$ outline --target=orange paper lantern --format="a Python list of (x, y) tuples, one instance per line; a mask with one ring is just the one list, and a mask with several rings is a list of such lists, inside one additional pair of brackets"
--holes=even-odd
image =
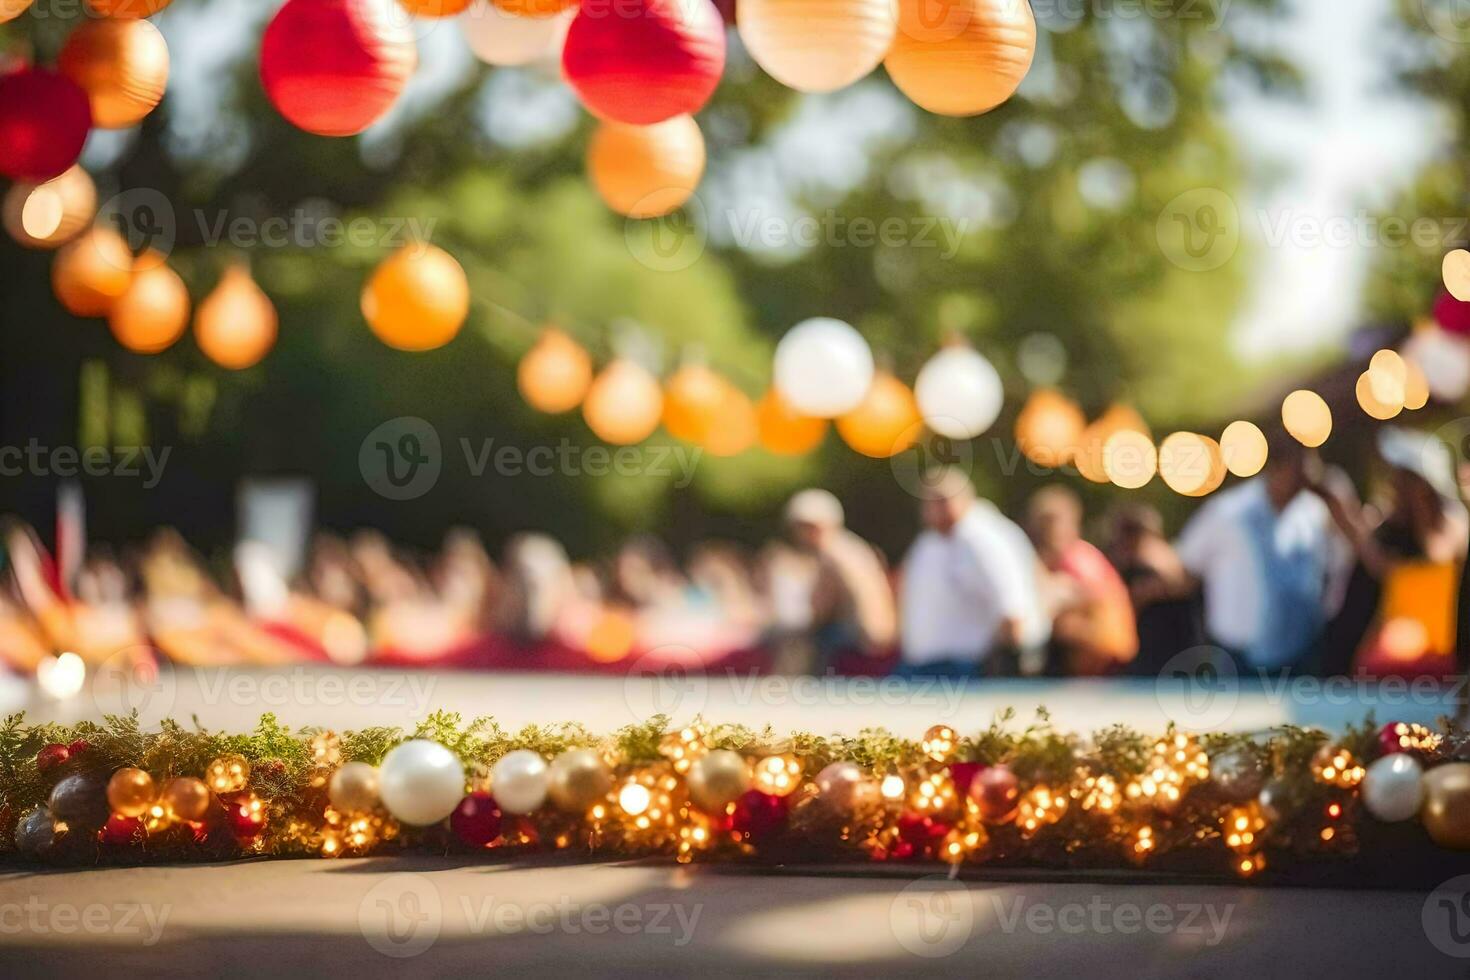
[(0, 23), (4, 23), (14, 19), (26, 11), (31, 5), (34, 0), (0, 0)]
[(242, 265), (235, 265), (226, 270), (218, 284), (199, 306), (195, 320), (195, 338), (202, 352), (214, 362), (227, 369), (240, 370), (257, 364), (274, 345), (278, 332), (278, 317), (275, 307)]
[(592, 381), (593, 369), (591, 358), (583, 347), (561, 330), (547, 328), (535, 345), (520, 361), (517, 372), (517, 384), (523, 398), (533, 409), (550, 414), (566, 412), (581, 404)]
[(1085, 415), (1075, 402), (1053, 389), (1042, 388), (1033, 392), (1017, 417), (1015, 435), (1018, 447), (1030, 461), (1044, 467), (1059, 467), (1070, 461), (1081, 442), (1087, 425)]
[(3, 207), (4, 226), (13, 239), (24, 246), (35, 249), (55, 249), (74, 238), (89, 226), (96, 213), (96, 187), (87, 172), (79, 166), (74, 166), (58, 177), (43, 183), (20, 182), (13, 184), (5, 196)]
[(87, 0), (86, 5), (94, 13), (101, 17), (123, 20), (145, 18), (152, 16), (168, 6), (171, 0)]
[(897, 22), (893, 0), (741, 0), (737, 10), (739, 33), (748, 52), (764, 70), (785, 85), (802, 92), (830, 92), (857, 81), (877, 67), (893, 44)]
[(768, 451), (780, 455), (790, 456), (803, 455), (818, 447), (826, 435), (828, 420), (800, 415), (786, 403), (772, 387), (762, 397), (756, 407), (759, 444)]
[(665, 385), (662, 414), (663, 427), (672, 435), (687, 442), (702, 443), (714, 424), (728, 394), (729, 383), (712, 370), (701, 364), (686, 364), (673, 373)]
[(969, 116), (987, 112), (1009, 99), (1024, 78), (1035, 54), (1036, 24), (1027, 0), (899, 0), (897, 35), (884, 63), (895, 85), (916, 104), (930, 112), (953, 116)]
[(836, 427), (843, 440), (855, 451), (872, 458), (886, 458), (896, 455), (915, 443), (923, 428), (918, 406), (912, 391), (901, 381), (887, 372), (877, 372), (868, 391), (859, 407), (837, 419)]
[(722, 380), (722, 396), (715, 416), (707, 427), (701, 444), (706, 451), (717, 457), (731, 457), (746, 451), (756, 443), (759, 433), (759, 425), (754, 404), (745, 393), (727, 381)]
[(1106, 464), (1105, 448), (1110, 438), (1119, 431), (1130, 430), (1149, 435), (1150, 430), (1140, 415), (1133, 408), (1116, 403), (1084, 430), (1073, 459), (1080, 474), (1090, 481), (1097, 483), (1111, 483)]
[(495, 6), (501, 10), (517, 16), (539, 18), (549, 17), (579, 5), (580, 0), (492, 0)]
[(408, 13), (418, 17), (431, 18), (439, 18), (457, 15), (463, 12), (469, 5), (472, 0), (397, 0)]
[(127, 289), (113, 304), (108, 314), (109, 327), (120, 344), (134, 353), (155, 354), (165, 350), (178, 340), (187, 329), (190, 311), (190, 299), (184, 282), (161, 258), (148, 256), (140, 257), (141, 271), (136, 271)]
[(436, 246), (412, 242), (379, 265), (364, 288), (361, 299), (362, 312), (371, 329), (385, 344), (404, 351), (423, 351), (443, 346), (458, 333), (468, 315), (469, 287), (463, 269), (453, 257)]
[(663, 394), (656, 378), (648, 371), (633, 361), (620, 358), (610, 363), (594, 380), (583, 403), (584, 419), (595, 434), (608, 444), (625, 445), (640, 442), (654, 432), (659, 423), (662, 411)]
[(169, 75), (169, 53), (163, 35), (147, 20), (104, 19), (84, 21), (71, 32), (58, 57), (58, 68), (88, 93), (94, 125), (101, 128), (126, 128), (137, 124), (156, 107), (164, 95)]
[(689, 115), (680, 115), (649, 126), (636, 126), (604, 120), (593, 136), (588, 147), (586, 164), (589, 176), (597, 192), (612, 210), (632, 218), (652, 218), (667, 214), (681, 206), (693, 193), (703, 175), (706, 159), (705, 144), (697, 123)]
[(77, 316), (98, 317), (106, 315), (117, 299), (127, 291), (131, 283), (134, 260), (126, 241), (113, 229), (98, 225), (61, 249), (52, 264), (52, 281), (54, 294), (67, 310)]
[(1209, 437), (1189, 432), (1176, 432), (1163, 439), (1158, 448), (1158, 472), (1170, 489), (1185, 496), (1200, 497), (1207, 495), (1219, 487), (1225, 478), (1227, 467), (1219, 444)]

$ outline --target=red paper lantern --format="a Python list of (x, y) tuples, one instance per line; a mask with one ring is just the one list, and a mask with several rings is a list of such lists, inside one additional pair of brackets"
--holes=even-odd
[(416, 47), (406, 18), (392, 16), (388, 4), (371, 0), (288, 0), (266, 27), (261, 47), (260, 78), (272, 105), (289, 121), (305, 131), (324, 136), (349, 136), (363, 131), (380, 118), (394, 103), (416, 66)]
[(1433, 309), (1434, 319), (1446, 332), (1462, 336), (1470, 336), (1470, 302), (1465, 302), (1455, 299), (1449, 292), (1443, 292), (1438, 298)]
[(86, 92), (65, 76), (46, 69), (30, 67), (0, 76), (0, 173), (9, 179), (42, 182), (55, 178), (75, 164), (80, 155), (92, 123), (90, 104)]
[(563, 50), (563, 74), (589, 110), (601, 117), (635, 125), (651, 125), (683, 113), (694, 114), (706, 103), (717, 85), (725, 62), (724, 22), (711, 0), (629, 0), (624, 4), (585, 4), (571, 24)]

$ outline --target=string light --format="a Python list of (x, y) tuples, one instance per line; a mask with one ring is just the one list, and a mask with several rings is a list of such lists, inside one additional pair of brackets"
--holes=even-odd
[(1362, 780), (1366, 771), (1356, 760), (1351, 752), (1340, 747), (1325, 745), (1313, 756), (1311, 767), (1314, 779), (1318, 782), (1340, 788), (1351, 788), (1357, 786)]
[(800, 786), (803, 769), (802, 764), (793, 754), (786, 754), (768, 756), (758, 762), (755, 767), (752, 781), (753, 787), (761, 792), (777, 796), (788, 796)]
[(921, 742), (921, 749), (932, 760), (936, 762), (945, 762), (951, 758), (957, 745), (957, 737), (955, 732), (949, 725), (936, 725), (929, 728), (925, 733)]
[(230, 754), (213, 759), (206, 768), (205, 780), (211, 790), (217, 794), (226, 794), (242, 791), (247, 784), (250, 773), (250, 766), (243, 756), (236, 754)]

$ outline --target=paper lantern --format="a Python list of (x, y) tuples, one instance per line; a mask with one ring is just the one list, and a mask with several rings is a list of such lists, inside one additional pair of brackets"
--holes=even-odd
[(1291, 392), (1283, 401), (1282, 416), (1284, 426), (1290, 435), (1309, 448), (1314, 448), (1323, 444), (1331, 434), (1332, 420), (1330, 409), (1324, 400), (1314, 392), (1302, 389)]
[(929, 428), (940, 435), (956, 439), (970, 439), (988, 430), (998, 416), (1003, 404), (1003, 389), (999, 375), (987, 359), (969, 347), (957, 346), (941, 350), (924, 365), (915, 382), (915, 393), (921, 413)]
[(57, 60), (60, 70), (88, 93), (94, 126), (110, 129), (126, 128), (137, 124), (156, 107), (164, 95), (169, 75), (169, 52), (163, 36), (153, 24), (145, 20), (103, 20), (84, 20), (69, 34)]
[(204, 354), (223, 368), (240, 370), (257, 364), (275, 344), (278, 331), (278, 316), (274, 306), (243, 265), (234, 265), (227, 269), (216, 287), (199, 306), (194, 327), (196, 341)]
[(86, 92), (65, 75), (42, 68), (23, 68), (0, 76), (0, 174), (12, 180), (43, 182), (59, 176), (77, 162), (91, 126), (91, 112)]
[(131, 283), (134, 260), (126, 242), (117, 232), (105, 226), (97, 225), (60, 250), (52, 264), (52, 283), (54, 293), (65, 308), (74, 315), (89, 317), (105, 316), (118, 298), (127, 291)]
[(915, 397), (906, 384), (887, 372), (879, 372), (873, 378), (867, 394), (857, 407), (837, 420), (836, 427), (840, 436), (855, 452), (874, 458), (890, 458), (915, 444), (922, 431), (923, 425)]
[(1436, 322), (1447, 332), (1459, 336), (1470, 336), (1470, 302), (1464, 302), (1457, 299), (1449, 293), (1440, 293), (1433, 307), (1433, 315)]
[(593, 369), (591, 358), (583, 347), (562, 331), (548, 328), (518, 364), (517, 382), (520, 393), (529, 406), (541, 412), (555, 414), (569, 411), (581, 403), (592, 381)]
[(438, 247), (422, 243), (410, 243), (381, 263), (365, 285), (361, 298), (361, 311), (373, 332), (387, 345), (404, 351), (425, 351), (445, 345), (458, 333), (468, 315), (469, 287), (463, 269), (453, 257)]
[(620, 214), (637, 219), (660, 217), (677, 209), (692, 195), (703, 174), (706, 156), (704, 140), (696, 122), (689, 115), (680, 115), (649, 126), (634, 126), (605, 120), (593, 135), (587, 150), (587, 171), (595, 189), (609, 207)]
[(1085, 415), (1075, 402), (1053, 389), (1042, 388), (1032, 392), (1017, 418), (1015, 432), (1017, 446), (1030, 461), (1044, 467), (1059, 467), (1072, 459), (1081, 441), (1087, 424)]
[(1417, 326), (1403, 346), (1402, 352), (1407, 362), (1415, 366), (1424, 378), (1428, 393), (1443, 402), (1456, 402), (1470, 390), (1470, 343), (1464, 338), (1449, 333), (1432, 325)]
[(465, 11), (471, 0), (398, 0), (399, 4), (409, 13), (417, 17), (432, 18), (439, 18), (458, 15)]
[(1166, 485), (1181, 495), (1199, 497), (1209, 494), (1220, 486), (1227, 471), (1219, 444), (1209, 437), (1189, 432), (1177, 432), (1168, 436), (1160, 443), (1158, 451), (1158, 470)]
[(559, 54), (575, 11), (569, 10), (552, 17), (518, 16), (504, 11), (484, 0), (476, 0), (457, 21), (469, 46), (477, 58), (492, 65), (509, 66), (521, 65), (555, 57)]
[(34, 0), (0, 0), (0, 23), (4, 23), (14, 19), (26, 11), (31, 5)]
[(145, 18), (152, 16), (168, 6), (171, 0), (85, 0), (89, 10), (100, 17), (123, 20)]
[(1463, 249), (1456, 249), (1446, 254), (1442, 262), (1442, 280), (1446, 290), (1455, 299), (1463, 302), (1470, 301), (1470, 251)]
[(838, 319), (821, 317), (809, 319), (796, 325), (779, 342), (774, 355), (773, 382), (783, 400), (797, 412), (819, 418), (833, 418), (855, 409), (866, 395), (874, 373), (872, 354), (867, 342), (853, 327)]
[(180, 338), (188, 326), (190, 307), (188, 291), (182, 280), (159, 256), (149, 260), (140, 259), (141, 271), (135, 271), (127, 290), (113, 303), (108, 315), (109, 326), (114, 336), (122, 346), (136, 353), (155, 354), (168, 348)]
[(563, 50), (563, 73), (586, 107), (601, 118), (647, 126), (681, 114), (693, 114), (705, 105), (718, 83), (725, 61), (724, 21), (709, 0), (628, 0), (615, 4), (590, 3), (582, 6), (570, 26)]
[(1366, 371), (1360, 374), (1355, 387), (1355, 395), (1360, 408), (1369, 416), (1378, 420), (1388, 420), (1394, 418), (1403, 411), (1404, 405), (1402, 395), (1396, 400), (1384, 400), (1377, 389), (1372, 371)]
[(701, 364), (686, 364), (679, 368), (669, 379), (664, 388), (662, 415), (662, 424), (670, 434), (686, 442), (699, 443), (703, 441), (714, 423), (726, 397), (728, 382), (711, 369)]
[(89, 226), (96, 213), (96, 187), (87, 172), (79, 166), (73, 166), (57, 178), (43, 183), (19, 182), (12, 185), (5, 195), (3, 207), (4, 226), (14, 240), (24, 246), (35, 249), (55, 249), (74, 238)]
[(1415, 361), (1405, 358), (1405, 402), (1404, 407), (1409, 410), (1417, 410), (1423, 408), (1427, 403), (1429, 395), (1429, 390), (1427, 377)]
[(495, 6), (508, 14), (523, 18), (545, 18), (563, 12), (579, 5), (580, 0), (493, 0)]
[(858, 81), (878, 66), (893, 44), (897, 23), (893, 0), (741, 0), (737, 12), (739, 34), (748, 53), (766, 72), (788, 87), (805, 92), (829, 92)]
[(1123, 489), (1139, 489), (1147, 485), (1158, 471), (1158, 454), (1150, 436), (1136, 430), (1124, 428), (1112, 433), (1103, 446), (1103, 471), (1111, 483)]
[(625, 445), (640, 442), (654, 432), (659, 423), (662, 410), (663, 394), (657, 380), (650, 372), (631, 360), (620, 358), (608, 364), (593, 382), (583, 403), (584, 419), (595, 434), (608, 444)]
[(1258, 473), (1264, 466), (1268, 457), (1268, 443), (1260, 428), (1248, 421), (1239, 420), (1231, 423), (1224, 430), (1219, 441), (1223, 459), (1230, 473), (1241, 478), (1248, 478)]
[(287, 0), (265, 28), (260, 55), (260, 77), (267, 96), (283, 117), (305, 131), (324, 136), (345, 136), (359, 133), (383, 116), (399, 95), (416, 66), (416, 49), (407, 18), (395, 16), (383, 0)]
[(721, 379), (721, 399), (713, 420), (707, 427), (700, 444), (710, 455), (718, 457), (731, 457), (746, 451), (756, 443), (759, 435), (759, 425), (754, 405), (747, 395), (728, 381)]
[(954, 116), (969, 116), (987, 112), (1009, 99), (1024, 78), (1035, 54), (1036, 24), (1027, 0), (899, 0), (897, 35), (884, 63), (894, 84), (913, 102), (932, 113)]
[(1106, 465), (1106, 445), (1113, 435), (1121, 431), (1137, 431), (1148, 437), (1149, 428), (1140, 415), (1130, 406), (1115, 403), (1084, 430), (1072, 459), (1080, 475), (1092, 482), (1103, 484), (1111, 482)]
[(800, 414), (790, 407), (775, 389), (771, 387), (755, 406), (759, 443), (765, 450), (779, 455), (790, 456), (803, 455), (817, 448), (824, 439), (828, 425), (827, 420)]

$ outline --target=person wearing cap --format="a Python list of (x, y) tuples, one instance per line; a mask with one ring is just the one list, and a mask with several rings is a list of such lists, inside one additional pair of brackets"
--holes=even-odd
[(1381, 510), (1364, 506), (1347, 494), (1321, 491), (1334, 520), (1352, 546), (1355, 561), (1341, 610), (1328, 626), (1324, 641), (1324, 673), (1344, 675), (1356, 667), (1378, 673), (1437, 656), (1446, 662), (1453, 651), (1459, 568), (1465, 557), (1467, 537), (1466, 511), (1460, 499), (1452, 453), (1442, 441), (1431, 435), (1396, 426), (1381, 427), (1376, 442), (1377, 454), (1388, 469), (1388, 499)]
[(896, 672), (901, 675), (963, 677), (1014, 673), (1019, 662), (1041, 652), (1050, 636), (1051, 623), (1043, 607), (1040, 588), (1041, 564), (1026, 533), (988, 501), (977, 497), (967, 474), (950, 467), (927, 475), (920, 513), (925, 526), (906, 556), (902, 573), (901, 602), (901, 662)]
[(811, 623), (821, 669), (835, 667), (838, 657), (849, 652), (878, 657), (890, 651), (896, 634), (896, 613), (885, 562), (876, 548), (845, 526), (845, 513), (839, 500), (826, 490), (808, 489), (795, 494), (787, 505), (785, 519), (794, 542), (816, 560), (816, 574), (811, 593)]

